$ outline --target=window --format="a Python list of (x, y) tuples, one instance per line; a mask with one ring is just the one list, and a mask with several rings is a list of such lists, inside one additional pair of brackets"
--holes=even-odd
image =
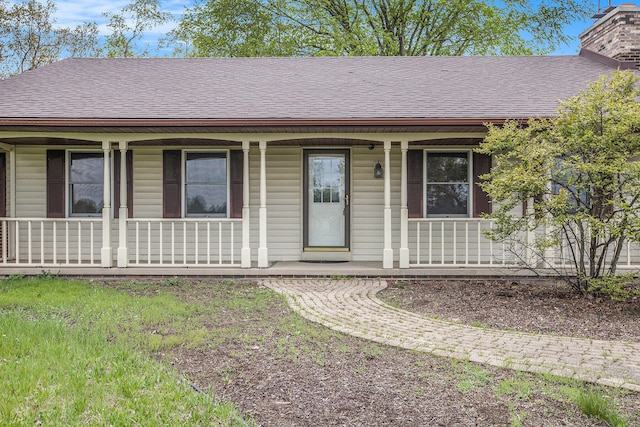
[(557, 158), (554, 166), (551, 171), (551, 194), (558, 195), (562, 192), (565, 192), (568, 198), (568, 208), (566, 213), (570, 214), (574, 214), (579, 210), (584, 210), (588, 204), (588, 196), (587, 191), (582, 183), (582, 179), (579, 173), (574, 170), (562, 165), (563, 159)]
[[(69, 150), (46, 150), (46, 212), (48, 218), (64, 218), (68, 216), (100, 216), (104, 205), (103, 194), (104, 166), (104, 155), (102, 151), (84, 152)], [(118, 218), (120, 203), (120, 151), (114, 150), (112, 158), (112, 183), (111, 187), (113, 196), (112, 204), (114, 217)], [(127, 170), (128, 217), (133, 217), (133, 152), (128, 149), (126, 158)]]
[(470, 169), (469, 152), (426, 152), (426, 216), (465, 217), (469, 215), (470, 197)]
[(242, 218), (243, 196), (243, 150), (230, 150), (226, 152), (184, 152), (180, 150), (163, 150), (163, 218), (180, 218), (184, 216), (213, 216), (235, 218)]
[(104, 158), (102, 152), (87, 153), (69, 152), (69, 212), (71, 216), (79, 215), (84, 216), (100, 215), (104, 204), (104, 191), (103, 187), (104, 175)]
[(345, 161), (344, 157), (313, 157), (311, 166), (313, 170), (312, 174), (313, 178), (312, 187), (314, 203), (339, 203), (343, 200), (342, 191), (344, 187), (344, 175)]
[(480, 185), (482, 175), (489, 173), (491, 168), (491, 157), (468, 150), (429, 150), (418, 149), (407, 151), (407, 205), (409, 218), (440, 217), (480, 217), (484, 214), (491, 212), (491, 203), (487, 193), (483, 191)]
[(199, 153), (187, 152), (185, 156), (185, 206), (186, 216), (216, 216), (227, 217), (227, 160), (226, 153)]

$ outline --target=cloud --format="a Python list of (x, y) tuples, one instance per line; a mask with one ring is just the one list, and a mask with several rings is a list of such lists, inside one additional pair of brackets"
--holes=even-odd
[[(101, 34), (106, 34), (107, 30), (106, 26), (107, 20), (103, 15), (105, 12), (110, 13), (117, 13), (131, 1), (127, 0), (93, 0), (89, 1), (83, 0), (54, 0), (56, 7), (55, 17), (57, 26), (62, 27), (74, 27), (86, 22), (93, 22), (97, 23)], [(192, 7), (193, 1), (187, 1), (170, 0), (159, 2), (163, 10), (170, 13), (177, 19), (181, 17), (184, 12), (185, 7)], [(175, 22), (164, 25), (153, 31), (157, 34), (160, 33), (165, 33), (175, 27)], [(8, 4), (14, 4), (18, 2), (9, 0)], [(38, 0), (43, 2), (46, 0)]]

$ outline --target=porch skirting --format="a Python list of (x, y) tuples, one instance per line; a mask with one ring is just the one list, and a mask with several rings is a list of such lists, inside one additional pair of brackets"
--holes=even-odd
[[(533, 279), (538, 277), (525, 270), (509, 268), (488, 269), (484, 268), (419, 268), (403, 269), (396, 267), (390, 269), (382, 267), (382, 262), (342, 262), (334, 263), (282, 261), (275, 262), (264, 268), (251, 268), (231, 267), (209, 268), (195, 265), (173, 267), (169, 266), (151, 267), (103, 268), (99, 266), (62, 266), (58, 267), (48, 266), (19, 267), (7, 266), (0, 268), (0, 275), (7, 276), (14, 274), (36, 276), (45, 272), (65, 277), (82, 277), (123, 279), (141, 277), (173, 277), (180, 276), (198, 278), (225, 278), (246, 279), (272, 277), (334, 277), (349, 276), (394, 279), (480, 278), (490, 278), (527, 277)], [(552, 276), (552, 271), (541, 272), (540, 277)]]

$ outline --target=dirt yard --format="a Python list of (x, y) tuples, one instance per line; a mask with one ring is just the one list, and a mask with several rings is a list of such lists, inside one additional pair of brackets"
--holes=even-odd
[[(189, 379), (218, 398), (231, 401), (260, 426), (593, 426), (606, 425), (582, 414), (573, 397), (581, 391), (594, 390), (606, 397), (630, 425), (640, 425), (639, 394), (546, 376), (511, 371), (382, 346), (330, 331), (294, 315), (281, 298), (255, 284), (219, 285), (196, 283), (170, 290), (186, 301), (241, 298), (266, 298), (259, 309), (248, 309), (240, 303), (228, 305), (208, 321), (208, 327), (219, 330), (219, 337), (204, 348), (181, 348), (158, 357), (168, 360)], [(509, 281), (429, 281), (392, 283), (379, 296), (388, 303), (424, 315), (477, 326), (616, 340), (640, 341), (640, 300), (622, 303), (599, 299), (587, 300), (575, 296), (569, 288), (552, 283), (524, 283)]]

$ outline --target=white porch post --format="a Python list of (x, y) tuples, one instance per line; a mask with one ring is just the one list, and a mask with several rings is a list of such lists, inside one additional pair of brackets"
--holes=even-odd
[(399, 268), (409, 268), (408, 228), (407, 184), (407, 161), (408, 141), (401, 141), (401, 151), (402, 155), (401, 164), (401, 239), (399, 253)]
[(111, 189), (110, 180), (111, 176), (110, 171), (110, 159), (111, 141), (103, 141), (102, 146), (104, 154), (104, 166), (103, 195), (104, 203), (102, 211), (103, 232), (102, 235), (103, 239), (101, 253), (101, 263), (102, 267), (112, 267), (113, 263), (111, 241), (112, 236), (111, 223)]
[(119, 142), (120, 158), (120, 196), (119, 219), (119, 245), (117, 253), (117, 267), (127, 267), (128, 263), (128, 247), (127, 236), (128, 214), (127, 174), (127, 163), (126, 163), (128, 144), (126, 141)]
[(268, 259), (267, 236), (267, 209), (266, 202), (267, 198), (266, 187), (266, 153), (267, 141), (259, 141), (260, 159), (260, 197), (259, 220), (259, 238), (258, 261), (258, 268), (266, 268), (269, 264)]
[(251, 268), (250, 229), (250, 189), (249, 185), (250, 181), (249, 166), (249, 159), (250, 141), (242, 141), (243, 157), (243, 196), (242, 219), (242, 239), (241, 262), (241, 268)]
[[(16, 169), (16, 147), (12, 146), (9, 152), (10, 195), (9, 196), (10, 206), (9, 211), (9, 215), (12, 219), (16, 217), (16, 188), (17, 190), (16, 178), (17, 174)], [(7, 254), (15, 257), (15, 223), (9, 223), (6, 228), (8, 231), (8, 241), (6, 235), (4, 238), (4, 242), (8, 244)], [(14, 242), (11, 244), (6, 242)]]
[(391, 217), (391, 201), (390, 170), (390, 157), (391, 141), (384, 141), (384, 148), (385, 161), (384, 170), (384, 239), (383, 262), (383, 268), (388, 269), (393, 268), (392, 230), (391, 229), (392, 224)]

